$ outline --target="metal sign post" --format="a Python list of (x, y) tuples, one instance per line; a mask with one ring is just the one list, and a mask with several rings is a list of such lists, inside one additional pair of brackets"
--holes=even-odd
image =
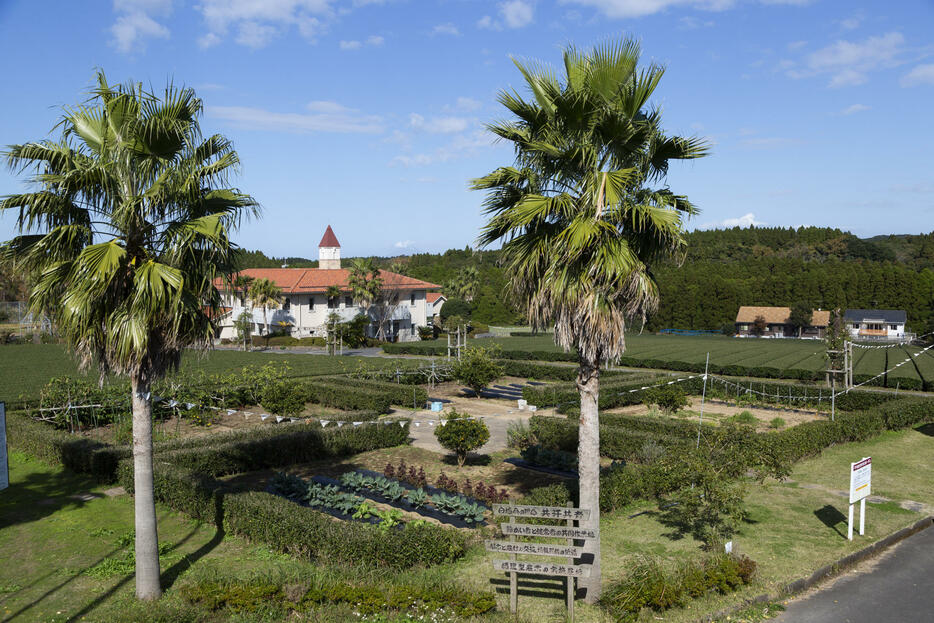
[(866, 499), (871, 493), (871, 457), (865, 457), (859, 461), (851, 464), (850, 475), (850, 486), (848, 520), (848, 540), (852, 540), (853, 536), (853, 524), (854, 504), (858, 501), (860, 504), (860, 517), (859, 534), (864, 536), (865, 528), (865, 503)]

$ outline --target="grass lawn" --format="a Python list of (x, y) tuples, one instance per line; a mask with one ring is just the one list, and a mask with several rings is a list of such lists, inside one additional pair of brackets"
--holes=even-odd
[[(343, 356), (333, 357), (322, 355), (294, 354), (280, 351), (250, 352), (227, 350), (214, 350), (202, 356), (194, 352), (186, 353), (183, 359), (182, 371), (204, 370), (208, 374), (226, 372), (250, 365), (261, 365), (271, 362), (287, 362), (295, 378), (350, 372), (362, 363), (371, 368), (385, 366), (397, 367), (416, 366), (421, 362), (414, 360)], [(7, 345), (0, 347), (0, 401), (12, 403), (22, 394), (36, 397), (40, 388), (52, 378), (66, 375), (79, 376), (76, 361), (66, 353), (63, 346), (54, 344), (40, 345)], [(94, 380), (93, 371), (88, 378)]]
[[(724, 336), (695, 336), (627, 334), (625, 356), (643, 359), (671, 360), (703, 364), (709, 351), (711, 363), (721, 365), (731, 364), (814, 370), (821, 370), (827, 366), (823, 358), (825, 347), (821, 341), (790, 339), (741, 339)], [(877, 374), (911, 356), (914, 360), (892, 372), (891, 378), (900, 377), (934, 379), (934, 358), (930, 351), (914, 359), (921, 348), (909, 346), (889, 349), (856, 349), (857, 359), (854, 374)], [(507, 337), (484, 340), (484, 343), (494, 342), (500, 345), (504, 351), (515, 350), (555, 352), (560, 351), (549, 334), (535, 337)], [(435, 340), (436, 345), (446, 345), (446, 340)]]
[(795, 468), (790, 479), (802, 483), (811, 483), (838, 490), (848, 490), (850, 464), (868, 456), (872, 456), (872, 494), (898, 500), (910, 500), (934, 505), (934, 482), (931, 477), (930, 462), (934, 454), (934, 425), (930, 424), (919, 428), (900, 431), (887, 431), (872, 440), (827, 448), (820, 457), (801, 461)]

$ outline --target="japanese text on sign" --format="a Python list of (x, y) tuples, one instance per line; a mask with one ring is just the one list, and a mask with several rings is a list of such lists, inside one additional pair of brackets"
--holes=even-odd
[(493, 565), (496, 570), (525, 573), (556, 576), (577, 577), (585, 578), (590, 577), (590, 567), (577, 565), (541, 563), (501, 560), (494, 560)]

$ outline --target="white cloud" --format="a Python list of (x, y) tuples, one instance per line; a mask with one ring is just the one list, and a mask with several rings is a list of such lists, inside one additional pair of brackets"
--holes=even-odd
[(119, 15), (110, 29), (112, 37), (111, 44), (119, 51), (125, 53), (144, 50), (147, 39), (164, 38), (169, 38), (170, 33), (167, 27), (153, 19), (154, 15), (158, 17), (166, 17), (172, 13), (172, 0), (115, 0), (113, 4), (114, 11)]
[(854, 114), (860, 112), (868, 111), (872, 107), (857, 103), (849, 106), (841, 111), (840, 114), (845, 116)]
[(409, 125), (413, 128), (422, 131), (439, 134), (447, 134), (463, 132), (469, 126), (469, 120), (461, 117), (436, 117), (428, 119), (421, 115), (413, 112), (409, 117)]
[(206, 111), (208, 115), (231, 122), (246, 129), (279, 131), (291, 133), (314, 133), (319, 132), (342, 133), (361, 133), (374, 134), (384, 132), (383, 120), (378, 116), (362, 114), (358, 111), (343, 106), (337, 102), (323, 101), (312, 101), (306, 107), (307, 113), (276, 112), (258, 108), (235, 106), (219, 106), (207, 107)]
[(255, 49), (259, 49), (265, 46), (278, 35), (278, 29), (271, 25), (250, 21), (240, 23), (238, 34), (234, 40), (240, 44)]
[(411, 247), (414, 243), (410, 240), (406, 240), (402, 241), (398, 241), (394, 243), (394, 248), (405, 249)]
[(682, 6), (706, 10), (722, 10), (733, 7), (736, 0), (561, 0), (562, 3), (573, 3), (593, 7), (608, 17), (613, 18), (637, 18), (655, 14), (671, 7)]
[(296, 28), (302, 37), (312, 40), (325, 28), (326, 21), (334, 19), (338, 12), (332, 7), (336, 0), (203, 0), (195, 6), (201, 12), (209, 33), (202, 37), (199, 41), (211, 41), (214, 45), (233, 28), (238, 32), (235, 40), (240, 44), (255, 48), (267, 45), (270, 41), (290, 28)]
[(807, 41), (803, 40), (797, 40), (799, 41), (794, 41), (787, 44), (787, 49), (791, 51), (799, 50), (803, 48), (807, 45)]
[(350, 50), (356, 50), (362, 48), (364, 45), (372, 47), (377, 47), (382, 45), (385, 41), (382, 36), (373, 35), (369, 37), (364, 41), (352, 40), (347, 41), (345, 40), (340, 41), (339, 46), (341, 50), (349, 51)]
[(900, 58), (904, 51), (904, 36), (898, 32), (891, 32), (880, 36), (872, 36), (862, 41), (839, 40), (809, 54), (800, 65), (796, 63), (788, 63), (784, 65), (788, 76), (796, 79), (820, 76), (829, 76), (828, 87), (835, 88), (864, 84), (868, 81), (870, 73), (882, 69), (889, 68), (902, 64)]
[(534, 9), (531, 3), (521, 0), (509, 0), (500, 5), (500, 13), (507, 27), (515, 29), (524, 27), (532, 22), (534, 18)]
[(902, 77), (900, 81), (901, 86), (908, 87), (926, 85), (934, 85), (934, 64), (923, 64), (915, 67), (907, 74)]
[(421, 166), (443, 163), (460, 158), (472, 156), (482, 149), (491, 147), (494, 143), (488, 133), (483, 130), (477, 130), (455, 136), (451, 142), (436, 149), (432, 152), (409, 155), (400, 155), (395, 157), (390, 164), (398, 164), (406, 167)]
[(216, 34), (212, 32), (208, 32), (197, 40), (199, 47), (206, 49), (215, 46), (221, 42), (221, 38)]
[(739, 217), (731, 218), (727, 218), (713, 225), (726, 228), (738, 227), (745, 228), (752, 226), (761, 226), (767, 224), (757, 220), (754, 213), (750, 212)]
[(482, 107), (482, 103), (478, 100), (467, 97), (458, 97), (455, 105), (458, 110), (469, 112), (473, 112), (478, 110)]
[(486, 15), (478, 20), (476, 24), (478, 28), (483, 29), (496, 29), (497, 26), (489, 15)]
[(687, 16), (679, 18), (679, 29), (684, 30), (693, 30), (701, 28), (712, 27), (715, 23), (711, 20), (702, 20), (692, 16)]
[(432, 31), (432, 35), (444, 35), (459, 36), (460, 32), (458, 28), (454, 24), (449, 22), (450, 23), (439, 24), (434, 27)]
[(746, 147), (754, 149), (772, 149), (779, 148), (799, 142), (797, 140), (785, 137), (752, 137), (740, 141), (740, 145)]

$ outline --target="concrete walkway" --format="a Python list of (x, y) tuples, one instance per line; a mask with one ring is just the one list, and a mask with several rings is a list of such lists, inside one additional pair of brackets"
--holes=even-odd
[(844, 575), (828, 586), (790, 603), (785, 612), (775, 619), (776, 623), (919, 623), (934, 620), (934, 532), (934, 528), (928, 528), (902, 541), (887, 553)]

